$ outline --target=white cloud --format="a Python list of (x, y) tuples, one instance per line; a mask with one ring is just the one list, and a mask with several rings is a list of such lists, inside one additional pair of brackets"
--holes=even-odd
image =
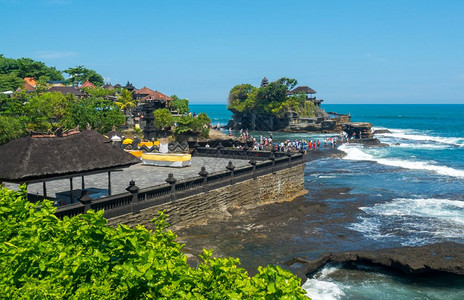
[(77, 55), (77, 52), (67, 51), (39, 51), (35, 53), (35, 57), (37, 58), (46, 59), (58, 59), (62, 58), (71, 57)]

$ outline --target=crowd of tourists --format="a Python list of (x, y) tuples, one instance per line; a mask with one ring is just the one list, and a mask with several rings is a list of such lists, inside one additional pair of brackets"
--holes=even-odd
[(322, 140), (317, 139), (311, 140), (299, 139), (291, 140), (287, 140), (279, 142), (274, 140), (272, 133), (267, 137), (260, 135), (259, 139), (253, 138), (253, 150), (269, 150), (273, 149), (280, 152), (293, 151), (298, 151), (302, 150), (306, 152), (311, 150), (336, 148), (337, 144), (341, 142), (338, 138), (328, 137)]

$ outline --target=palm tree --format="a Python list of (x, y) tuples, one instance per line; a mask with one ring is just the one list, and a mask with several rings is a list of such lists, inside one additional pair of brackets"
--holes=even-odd
[[(132, 94), (131, 92), (125, 89), (123, 89), (121, 93), (118, 97), (116, 102), (114, 103), (123, 111), (126, 118), (126, 125), (128, 122), (129, 118), (131, 119), (130, 109), (136, 106), (137, 104), (136, 100), (133, 99)], [(130, 124), (130, 128), (132, 125), (134, 124)]]

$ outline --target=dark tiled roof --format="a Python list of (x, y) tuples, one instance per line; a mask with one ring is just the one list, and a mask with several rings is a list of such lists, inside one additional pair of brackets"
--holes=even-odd
[(122, 84), (121, 86), (119, 83), (115, 85), (114, 88), (122, 88)]
[(73, 87), (61, 86), (54, 86), (47, 90), (49, 92), (59, 92), (65, 95), (68, 94), (72, 94), (76, 96), (84, 96), (86, 95)]
[(72, 175), (82, 173), (121, 167), (126, 167), (140, 162), (137, 158), (112, 145), (109, 139), (100, 134), (95, 131), (86, 131), (62, 137), (34, 137), (30, 136), (17, 139), (0, 146), (0, 181), (13, 182), (23, 182), (60, 176)]
[(307, 86), (299, 86), (291, 91), (291, 94), (295, 94), (303, 92), (307, 94), (314, 94), (317, 92), (311, 88)]
[(116, 88), (109, 83), (104, 85), (101, 87), (105, 89), (112, 90)]

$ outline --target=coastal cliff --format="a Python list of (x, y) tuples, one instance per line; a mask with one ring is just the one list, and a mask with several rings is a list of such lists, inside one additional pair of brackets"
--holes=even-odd
[(328, 133), (345, 131), (350, 136), (368, 138), (373, 137), (370, 133), (372, 125), (368, 123), (359, 124), (351, 123), (351, 116), (332, 112), (326, 112), (321, 106), (322, 100), (315, 97), (316, 91), (307, 86), (299, 86), (295, 88), (297, 81), (285, 77), (271, 83), (264, 77), (259, 88), (248, 84), (238, 85), (231, 89), (228, 97), (229, 101), (228, 109), (234, 113), (227, 126), (232, 129), (239, 130), (275, 131), (296, 132), (317, 132)]

